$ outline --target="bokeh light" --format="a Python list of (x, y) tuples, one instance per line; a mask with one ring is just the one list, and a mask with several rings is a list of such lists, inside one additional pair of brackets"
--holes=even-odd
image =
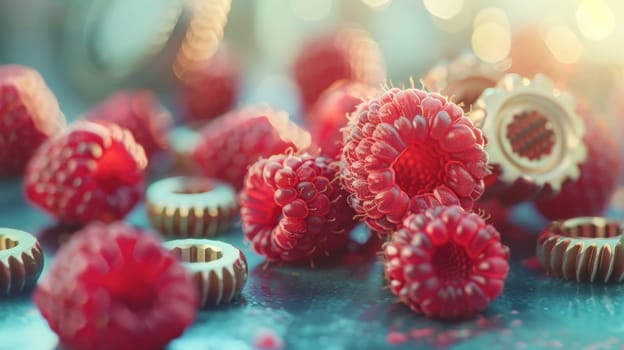
[(450, 19), (454, 17), (460, 13), (463, 8), (464, 4), (464, 0), (424, 0), (424, 5), (428, 12), (432, 15), (439, 18), (444, 19)]
[(573, 31), (571, 31), (567, 26), (557, 25), (550, 28), (547, 33), (545, 40), (546, 44), (555, 58), (562, 63), (575, 63), (581, 58), (583, 47), (581, 43)]
[(615, 17), (612, 10), (604, 0), (582, 0), (576, 12), (576, 19), (579, 30), (587, 39), (599, 41), (606, 38), (613, 34), (615, 27)]
[(472, 47), (475, 54), (481, 59), (486, 62), (494, 63), (502, 61), (508, 56), (511, 46), (511, 42), (510, 27), (508, 17), (502, 10), (495, 8), (487, 8), (480, 11), (476, 16), (474, 22), (474, 29), (472, 35)]

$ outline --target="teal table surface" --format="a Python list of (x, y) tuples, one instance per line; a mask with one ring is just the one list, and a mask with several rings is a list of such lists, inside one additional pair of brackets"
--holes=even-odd
[[(380, 257), (376, 255), (379, 242), (360, 244), (368, 234), (362, 226), (353, 232), (354, 242), (348, 254), (330, 263), (318, 264), (312, 269), (306, 264), (299, 266), (268, 266), (243, 243), (239, 226), (219, 237), (245, 250), (249, 263), (249, 278), (241, 299), (233, 304), (198, 312), (196, 322), (167, 347), (172, 350), (193, 349), (213, 349), (224, 350), (255, 349), (260, 340), (267, 337), (283, 343), (283, 349), (426, 349), (430, 348), (475, 349), (617, 349), (624, 345), (624, 318), (623, 287), (619, 285), (598, 285), (570, 283), (549, 278), (539, 271), (532, 256), (537, 232), (544, 223), (525, 206), (514, 213), (514, 225), (503, 231), (504, 241), (512, 248), (511, 269), (503, 295), (492, 303), (485, 313), (471, 320), (453, 323), (432, 321), (415, 314), (399, 303), (384, 285)], [(29, 295), (0, 300), (0, 349), (57, 349), (57, 339), (30, 300)], [(55, 237), (52, 221), (30, 207), (23, 201), (19, 182), (6, 180), (0, 183), (0, 226), (22, 229), (39, 235), (46, 249), (47, 266), (53, 259)], [(138, 207), (127, 220), (135, 225), (148, 227), (143, 207)], [(616, 205), (611, 216), (622, 216)]]

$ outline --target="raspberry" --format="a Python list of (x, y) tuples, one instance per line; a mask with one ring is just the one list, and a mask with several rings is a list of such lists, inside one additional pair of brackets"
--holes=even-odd
[(319, 256), (344, 247), (348, 240), (348, 233), (355, 224), (353, 218), (354, 214), (346, 201), (346, 195), (341, 188), (338, 181), (338, 164), (325, 157), (307, 154), (297, 155), (287, 155), (279, 154), (266, 159), (261, 159), (250, 167), (245, 182), (245, 186), (239, 197), (244, 236), (251, 242), (254, 251), (272, 261), (292, 261)]
[(352, 115), (344, 133), (342, 182), (350, 195), (349, 201), (357, 213), (364, 215), (370, 228), (381, 233), (392, 231), (399, 225), (407, 211), (419, 211), (423, 202), (422, 196), (441, 198), (444, 205), (452, 204), (455, 199), (465, 208), (471, 208), (474, 201), (482, 195), (484, 188), (483, 179), (489, 172), (482, 134), (463, 113), (462, 109), (438, 94), (412, 89), (401, 90), (394, 88), (359, 105)]
[(231, 51), (225, 46), (220, 46), (214, 56), (200, 69), (196, 69), (188, 72), (180, 78), (181, 88), (180, 101), (185, 119), (191, 121), (210, 120), (225, 113), (231, 109), (236, 101), (239, 90), (239, 84), (240, 68), (238, 62)]
[(167, 110), (162, 107), (158, 102), (156, 96), (151, 92), (147, 90), (137, 90), (135, 91), (126, 91), (118, 92), (114, 94), (87, 113), (88, 119), (95, 122), (102, 121), (111, 122), (129, 130), (133, 135), (135, 139), (144, 149), (147, 156), (150, 157), (159, 150), (163, 150), (167, 148), (167, 135), (172, 123), (172, 118)]
[(479, 215), (465, 211), (459, 206), (439, 207), (425, 210), (422, 214), (411, 214), (406, 217), (401, 228), (393, 234), (391, 241), (384, 245), (384, 269), (386, 278), (389, 282), (391, 291), (413, 310), (428, 317), (446, 319), (468, 318), (483, 310), (502, 292), (508, 271), (508, 248), (500, 243), (500, 235), (493, 226), (487, 225)]
[(193, 157), (206, 176), (223, 180), (233, 185), (237, 190), (242, 188), (245, 175), (248, 167), (260, 158), (283, 152), (287, 149), (303, 150), (310, 146), (310, 137), (308, 133), (289, 120), (288, 115), (284, 112), (272, 109), (246, 108), (228, 113), (206, 125), (201, 132), (200, 139), (193, 153)]
[(348, 123), (347, 115), (355, 110), (355, 107), (366, 99), (374, 95), (375, 89), (360, 83), (347, 81), (342, 80), (334, 84), (321, 95), (307, 116), (306, 121), (309, 127), (313, 143), (321, 149), (322, 154), (332, 158), (339, 156), (341, 149), (342, 135), (340, 130)]
[(187, 272), (174, 256), (164, 250), (156, 239), (145, 233), (119, 222), (108, 225), (97, 223), (87, 226), (60, 249), (51, 267), (39, 284), (34, 294), (35, 303), (53, 331), (57, 333), (62, 346), (73, 349), (160, 349), (173, 339), (181, 335), (184, 329), (193, 322), (198, 301), (196, 288)]
[(368, 85), (376, 85), (383, 81), (385, 75), (382, 56), (376, 42), (363, 30), (352, 28), (344, 28), (337, 31), (323, 34), (309, 39), (302, 47), (296, 57), (293, 67), (293, 74), (299, 88), (303, 105), (306, 110), (313, 105), (321, 94), (325, 90), (335, 82), (344, 79), (358, 81)]
[(59, 108), (58, 102), (53, 94), (48, 88), (39, 73), (30, 68), (17, 65), (1, 65), (0, 70), (0, 176), (12, 176), (21, 174), (30, 158), (38, 147), (42, 143), (51, 135), (61, 130), (65, 124), (65, 120)]
[(618, 143), (606, 124), (583, 107), (577, 112), (585, 120), (586, 133), (583, 140), (587, 148), (587, 159), (579, 166), (580, 176), (577, 180), (564, 183), (560, 192), (554, 197), (534, 202), (536, 208), (544, 217), (550, 220), (558, 220), (571, 218), (579, 216), (600, 216), (607, 210), (612, 196), (617, 188), (622, 167), (622, 161), (620, 156)]
[(86, 223), (90, 221), (101, 221), (108, 222), (123, 218), (142, 197), (144, 190), (144, 172), (147, 162), (143, 149), (134, 139), (129, 131), (114, 124), (103, 125), (86, 121), (79, 121), (63, 133), (59, 134), (45, 142), (33, 156), (27, 167), (24, 188), (26, 197), (35, 206), (56, 217), (59, 221), (70, 224)]

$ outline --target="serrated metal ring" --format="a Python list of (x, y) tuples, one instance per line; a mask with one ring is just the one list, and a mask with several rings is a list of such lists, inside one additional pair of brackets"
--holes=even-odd
[(200, 300), (200, 307), (213, 306), (231, 302), (239, 297), (247, 279), (248, 273), (248, 266), (244, 254), (238, 249), (228, 243), (204, 239), (183, 239), (164, 242), (163, 245), (182, 261), (186, 269), (190, 272), (199, 292)]
[(560, 91), (554, 87), (554, 82), (542, 75), (536, 75), (531, 81), (516, 74), (508, 74), (500, 80), (495, 88), (486, 89), (477, 102), (470, 117), (482, 130), (488, 142), (486, 149), (491, 164), (497, 165), (500, 169), (499, 180), (509, 185), (521, 179), (542, 189), (548, 186), (552, 194), (557, 194), (566, 180), (576, 180), (580, 175), (579, 165), (586, 159), (587, 151), (583, 141), (585, 130), (583, 119), (576, 114), (574, 100), (569, 93)]
[(624, 278), (624, 249), (623, 240), (624, 226), (620, 220), (611, 220), (601, 217), (577, 217), (569, 220), (552, 222), (538, 237), (536, 253), (538, 259), (548, 274), (558, 278), (580, 282), (622, 282)]
[(163, 179), (150, 185), (146, 194), (146, 205), (148, 217), (153, 226), (164, 235), (176, 237), (208, 237), (213, 236), (228, 229), (237, 213), (236, 195), (234, 189), (226, 183), (212, 179), (199, 177), (186, 177), (182, 176)]
[(0, 297), (6, 295), (20, 292), (29, 288), (35, 285), (43, 269), (44, 258), (42, 250), (39, 243), (35, 237), (26, 232), (18, 230), (6, 228), (0, 228)]

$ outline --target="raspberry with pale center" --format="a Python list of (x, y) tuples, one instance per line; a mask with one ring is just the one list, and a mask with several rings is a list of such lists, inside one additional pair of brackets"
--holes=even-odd
[(423, 203), (450, 205), (458, 203), (468, 210), (484, 191), (483, 179), (489, 172), (482, 133), (464, 114), (461, 108), (440, 95), (416, 89), (401, 90), (394, 88), (359, 105), (351, 117), (343, 135), (344, 145), (341, 158), (344, 164), (342, 179), (344, 186), (351, 195), (349, 201), (358, 214), (362, 214), (370, 228), (382, 233), (391, 231), (398, 227), (407, 212), (423, 210)]
[(485, 309), (491, 302), (501, 294), (508, 271), (508, 248), (500, 243), (500, 235), (494, 227), (485, 223), (479, 215), (465, 211), (459, 206), (454, 205), (449, 207), (440, 206), (426, 210), (420, 214), (411, 214), (406, 217), (401, 228), (394, 232), (391, 239), (384, 247), (384, 270), (392, 292), (411, 309), (428, 317), (446, 319), (458, 319), (471, 317)]
[(164, 347), (168, 342), (182, 334), (183, 330), (193, 322), (198, 302), (197, 291), (189, 274), (173, 255), (163, 249), (157, 239), (146, 233), (120, 222), (107, 225), (98, 223), (89, 225), (75, 234), (69, 242), (60, 249), (53, 263), (35, 291), (34, 302), (64, 347), (75, 349), (155, 349)]
[(28, 165), (24, 185), (24, 191), (27, 199), (34, 205), (64, 223), (83, 224), (92, 221), (111, 222), (125, 217), (142, 197), (145, 185), (145, 171), (147, 161), (143, 148), (134, 139), (131, 132), (114, 124), (104, 122), (96, 123), (84, 121), (75, 123), (63, 133), (56, 135), (45, 142), (33, 156)]
[(346, 202), (346, 194), (341, 187), (338, 178), (338, 164), (326, 157), (307, 154), (295, 155), (287, 155), (279, 154), (266, 159), (261, 159), (249, 168), (244, 187), (239, 197), (243, 230), (246, 239), (251, 242), (254, 251), (272, 261), (295, 261), (327, 254), (345, 246), (348, 240), (348, 232), (355, 226), (354, 213)]

